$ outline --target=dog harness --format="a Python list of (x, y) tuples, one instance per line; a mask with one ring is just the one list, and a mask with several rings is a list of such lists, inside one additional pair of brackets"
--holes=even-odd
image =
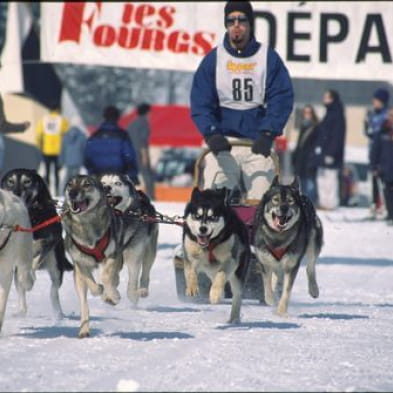
[(104, 253), (109, 243), (110, 239), (110, 229), (108, 229), (108, 230), (102, 238), (97, 242), (95, 247), (94, 248), (90, 248), (79, 244), (72, 238), (71, 238), (76, 247), (83, 253), (90, 256), (94, 257), (97, 263), (101, 262), (105, 259), (105, 255)]
[(278, 261), (282, 259), (282, 258), (286, 253), (288, 249), (289, 248), (272, 248), (268, 246), (267, 247), (270, 252), (275, 258)]
[(12, 233), (11, 229), (1, 245), (0, 246), (0, 250), (2, 250), (7, 244), (9, 240)]

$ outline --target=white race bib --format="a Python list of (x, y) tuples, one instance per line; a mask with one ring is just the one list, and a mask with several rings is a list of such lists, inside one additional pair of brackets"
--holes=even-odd
[(55, 135), (60, 134), (61, 130), (61, 123), (62, 119), (61, 116), (53, 115), (49, 115), (45, 117), (43, 121), (43, 127), (44, 131), (46, 134)]
[(250, 109), (264, 105), (264, 101), (267, 69), (267, 45), (261, 44), (260, 48), (253, 56), (245, 58), (232, 57), (226, 50), (222, 44), (217, 47), (216, 84), (220, 106), (233, 109), (242, 110)]

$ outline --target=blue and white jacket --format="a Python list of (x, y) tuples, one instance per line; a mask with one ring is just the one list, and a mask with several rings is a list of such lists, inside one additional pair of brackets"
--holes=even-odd
[(284, 127), (293, 108), (294, 96), (292, 84), (288, 71), (276, 51), (269, 47), (256, 41), (255, 37), (251, 37), (250, 41), (245, 49), (241, 52), (230, 46), (228, 35), (226, 33), (223, 43), (208, 53), (201, 62), (193, 78), (190, 101), (192, 118), (202, 135), (207, 136), (215, 133), (254, 140), (258, 138), (261, 132), (269, 132), (274, 136), (281, 135)]

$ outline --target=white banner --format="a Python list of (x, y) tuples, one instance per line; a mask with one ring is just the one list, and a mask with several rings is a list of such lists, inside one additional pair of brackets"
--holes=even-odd
[[(225, 31), (224, 22), (223, 2), (75, 2), (42, 2), (41, 7), (41, 56), (43, 61), (81, 63), (86, 64), (194, 71), (203, 57), (222, 39)], [(393, 43), (393, 2), (372, 1), (366, 2), (267, 2), (252, 2), (256, 17), (256, 36), (259, 41), (270, 43), (278, 52), (287, 66), (292, 77), (302, 78), (376, 80), (393, 81), (393, 65), (392, 61)]]

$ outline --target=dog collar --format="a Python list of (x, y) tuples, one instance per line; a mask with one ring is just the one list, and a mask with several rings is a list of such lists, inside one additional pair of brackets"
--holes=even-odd
[(78, 243), (71, 237), (72, 240), (76, 247), (83, 253), (90, 256), (94, 257), (97, 263), (102, 262), (103, 259), (105, 259), (105, 255), (104, 253), (109, 243), (110, 239), (110, 230), (108, 227), (108, 229), (104, 236), (97, 242), (95, 247), (94, 248), (90, 248), (82, 245)]

